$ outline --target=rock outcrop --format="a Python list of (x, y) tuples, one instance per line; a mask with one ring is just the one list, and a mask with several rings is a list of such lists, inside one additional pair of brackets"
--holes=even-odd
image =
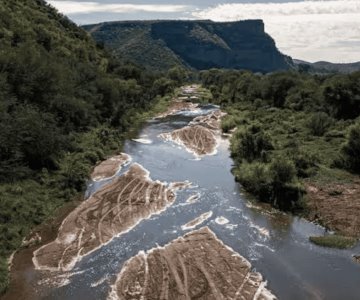
[(200, 70), (214, 68), (247, 69), (252, 71), (265, 72), (288, 69), (292, 66), (292, 59), (279, 52), (274, 41), (265, 31), (263, 20), (252, 20), (220, 23), (207, 21), (142, 21), (112, 22), (85, 26), (84, 28), (90, 32), (97, 41), (103, 43), (113, 49), (116, 54), (129, 59), (153, 69), (165, 69), (177, 65), (186, 66)]

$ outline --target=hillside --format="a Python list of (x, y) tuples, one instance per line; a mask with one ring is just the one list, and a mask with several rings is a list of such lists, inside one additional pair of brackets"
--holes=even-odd
[(348, 63), (332, 63), (324, 61), (321, 61), (313, 63), (308, 62), (301, 60), (293, 59), (294, 63), (298, 66), (302, 66), (309, 69), (310, 72), (329, 73), (350, 73), (360, 71), (360, 62)]
[(117, 56), (121, 56), (152, 69), (163, 70), (173, 66), (180, 65), (200, 70), (214, 68), (246, 69), (258, 72), (269, 72), (288, 69), (292, 66), (292, 59), (284, 55), (277, 49), (274, 41), (269, 35), (265, 33), (263, 20), (250, 20), (246, 21), (219, 23), (208, 21), (135, 21), (113, 22), (83, 26), (99, 42), (112, 49)]
[(113, 58), (100, 48), (87, 32), (77, 26), (42, 0), (1, 0), (0, 5), (0, 195), (0, 295), (7, 286), (7, 260), (13, 251), (20, 247), (23, 239), (34, 226), (53, 216), (56, 209), (71, 200), (83, 190), (91, 169), (96, 162), (103, 159), (110, 153), (120, 151), (122, 140), (127, 131), (135, 127), (142, 111), (150, 111), (153, 106), (155, 97), (159, 93), (165, 93), (174, 82), (165, 78), (159, 80), (152, 74), (145, 72), (131, 64), (126, 64)]

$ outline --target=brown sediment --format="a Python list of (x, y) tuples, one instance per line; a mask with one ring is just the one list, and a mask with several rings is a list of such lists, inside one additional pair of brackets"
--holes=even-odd
[(353, 258), (355, 261), (355, 262), (360, 263), (360, 255), (354, 255)]
[(160, 137), (166, 140), (174, 141), (176, 143), (185, 147), (188, 151), (192, 152), (196, 155), (200, 156), (210, 154), (214, 152), (216, 148), (217, 144), (216, 136), (213, 131), (205, 127), (198, 125), (193, 126), (187, 126), (181, 129), (176, 130), (170, 133), (165, 133), (160, 135)]
[(139, 299), (182, 299), (186, 300), (195, 299), (213, 300), (224, 299), (275, 299), (274, 295), (266, 288), (266, 284), (260, 274), (251, 270), (251, 264), (244, 258), (222, 243), (209, 228), (205, 227), (178, 238), (162, 248), (155, 248), (147, 253), (141, 252), (136, 256), (132, 258), (125, 264), (114, 285), (108, 299), (134, 300)]
[(110, 183), (101, 189), (75, 209), (63, 222), (58, 234), (56, 240), (42, 247), (34, 252), (33, 262), (37, 269), (48, 270), (58, 270), (67, 271), (72, 269), (77, 261), (91, 252), (107, 243), (116, 236), (127, 231), (134, 226), (140, 221), (160, 212), (175, 201), (175, 191), (180, 188), (186, 186), (186, 183), (173, 186), (168, 188), (162, 182), (150, 180), (149, 174), (140, 164), (133, 164), (127, 172)]
[(216, 110), (204, 116), (199, 116), (195, 118), (194, 119), (190, 124), (196, 125), (200, 125), (208, 128), (212, 130), (219, 130), (220, 128), (221, 122), (221, 118), (225, 116), (227, 114), (225, 113), (224, 113), (220, 110)]
[(207, 220), (212, 217), (213, 213), (212, 211), (208, 212), (203, 214), (191, 221), (181, 227), (183, 231), (184, 230), (187, 230), (192, 229), (201, 224)]
[(306, 183), (305, 185), (307, 193), (307, 205), (310, 212), (308, 216), (310, 220), (318, 222), (331, 230), (335, 231), (346, 236), (360, 238), (360, 180), (356, 180), (350, 183), (334, 184), (329, 184), (320, 186), (313, 183)]
[(225, 114), (220, 111), (221, 110), (216, 110), (204, 116), (197, 117), (185, 127), (174, 131), (169, 133), (164, 133), (160, 135), (161, 138), (172, 141), (180, 145), (183, 145), (188, 151), (193, 153), (198, 156), (209, 155), (215, 152), (218, 145), (217, 140), (217, 136), (221, 134), (219, 131), (220, 127), (221, 119)]
[(129, 155), (122, 153), (122, 154), (112, 157), (102, 162), (94, 168), (94, 169), (91, 175), (91, 179), (95, 181), (103, 180), (104, 179), (113, 177), (121, 168), (124, 164), (128, 163), (131, 159)]
[(186, 203), (192, 204), (193, 203), (194, 203), (199, 200), (200, 196), (200, 194), (198, 193), (196, 194), (195, 194), (189, 197), (186, 201)]

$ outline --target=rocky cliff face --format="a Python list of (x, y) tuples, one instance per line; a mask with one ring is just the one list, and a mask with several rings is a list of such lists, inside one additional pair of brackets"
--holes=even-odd
[(210, 21), (155, 21), (115, 22), (84, 26), (96, 39), (113, 49), (115, 53), (151, 68), (164, 69), (174, 65), (183, 65), (200, 70), (212, 68), (222, 68), (245, 69), (262, 72), (269, 72), (287, 69), (292, 66), (292, 59), (284, 55), (277, 49), (274, 40), (264, 31), (264, 24), (262, 20), (250, 20), (246, 21), (218, 23)]

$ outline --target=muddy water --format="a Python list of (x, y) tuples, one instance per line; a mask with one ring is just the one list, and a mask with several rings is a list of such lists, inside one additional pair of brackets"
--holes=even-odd
[[(224, 242), (251, 262), (255, 270), (261, 273), (268, 282), (268, 287), (281, 299), (360, 299), (360, 266), (351, 259), (352, 254), (359, 252), (360, 248), (342, 251), (327, 249), (315, 246), (308, 242), (309, 235), (321, 235), (325, 229), (298, 218), (289, 216), (267, 209), (256, 207), (242, 191), (230, 172), (232, 164), (228, 149), (229, 143), (226, 138), (219, 138), (218, 154), (197, 159), (190, 153), (171, 142), (165, 142), (159, 138), (159, 134), (181, 128), (189, 123), (196, 115), (209, 113), (213, 108), (206, 107), (196, 112), (186, 112), (163, 119), (149, 121), (141, 132), (137, 141), (128, 140), (123, 151), (132, 156), (132, 161), (140, 164), (149, 171), (152, 179), (166, 182), (189, 181), (193, 183), (193, 187), (179, 193), (175, 203), (164, 212), (140, 223), (135, 228), (84, 258), (68, 273), (46, 273), (27, 269), (26, 279), (37, 291), (40, 299), (60, 299), (64, 300), (93, 299), (106, 299), (113, 284), (125, 261), (136, 255), (141, 251), (164, 245), (186, 233), (186, 224), (203, 214), (211, 212), (196, 228), (207, 226)], [(88, 196), (98, 190), (106, 181), (89, 183)], [(125, 166), (118, 175), (127, 171), (130, 166)]]

